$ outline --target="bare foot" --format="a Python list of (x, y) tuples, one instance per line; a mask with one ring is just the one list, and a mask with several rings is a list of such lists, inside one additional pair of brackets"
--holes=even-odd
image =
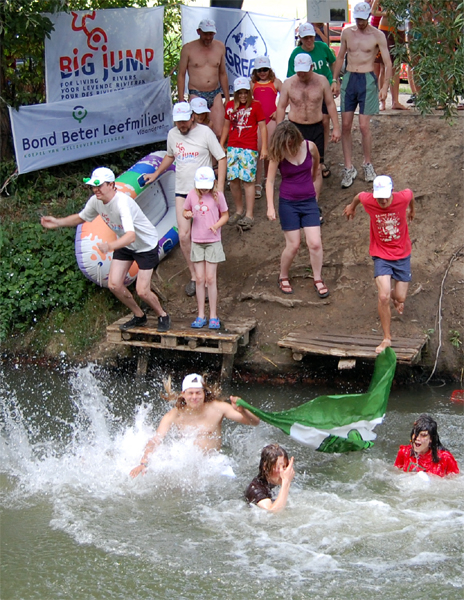
[(381, 111), (385, 111), (386, 109), (386, 105), (385, 101), (381, 101), (380, 104), (379, 110)]
[(409, 110), (409, 107), (405, 106), (402, 104), (398, 102), (399, 103), (392, 103), (392, 107), (390, 107), (394, 110)]
[(393, 301), (395, 308), (398, 313), (398, 314), (402, 315), (404, 311), (404, 302), (400, 302), (394, 299), (393, 300)]
[(391, 339), (387, 338), (384, 338), (380, 345), (376, 348), (375, 352), (378, 354), (379, 354), (387, 347), (391, 347)]

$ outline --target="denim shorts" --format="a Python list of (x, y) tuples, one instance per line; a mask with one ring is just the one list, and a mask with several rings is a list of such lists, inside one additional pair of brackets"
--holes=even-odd
[(387, 260), (377, 257), (372, 257), (374, 262), (374, 278), (383, 275), (390, 275), (395, 280), (401, 282), (411, 282), (411, 269), (410, 260), (411, 256), (410, 255), (402, 259), (394, 260)]
[(301, 200), (289, 200), (279, 197), (279, 215), (282, 231), (292, 231), (307, 227), (320, 227), (320, 211), (315, 197)]

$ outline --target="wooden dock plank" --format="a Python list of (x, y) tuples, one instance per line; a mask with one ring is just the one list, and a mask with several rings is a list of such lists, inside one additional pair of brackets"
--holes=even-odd
[[(300, 330), (290, 333), (278, 342), (278, 346), (292, 349), (295, 360), (300, 360), (303, 354), (315, 354), (327, 356), (334, 356), (344, 358), (360, 358), (375, 359), (377, 355), (375, 349), (382, 340), (381, 335), (366, 334), (348, 335), (350, 334), (312, 332), (305, 330)], [(399, 363), (413, 364), (420, 359), (422, 349), (427, 342), (428, 338), (427, 334), (417, 334), (408, 338), (404, 337), (393, 338), (392, 347), (396, 352)]]

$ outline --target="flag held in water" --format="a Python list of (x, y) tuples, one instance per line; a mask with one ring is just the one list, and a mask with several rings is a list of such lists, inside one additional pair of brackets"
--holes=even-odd
[(239, 399), (236, 404), (247, 409), (262, 420), (278, 428), (296, 440), (321, 452), (345, 452), (365, 449), (372, 446), (375, 438), (374, 428), (383, 421), (385, 414), (391, 386), (396, 368), (396, 353), (388, 346), (376, 359), (373, 376), (368, 391), (360, 394), (347, 394), (319, 396), (306, 403), (291, 409), (279, 412), (268, 412), (260, 410)]

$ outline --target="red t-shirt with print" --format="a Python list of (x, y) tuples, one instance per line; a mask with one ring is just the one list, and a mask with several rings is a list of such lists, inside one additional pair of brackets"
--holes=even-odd
[(411, 241), (409, 236), (407, 220), (407, 209), (413, 197), (413, 193), (409, 188), (398, 192), (393, 192), (393, 201), (387, 208), (381, 208), (372, 193), (363, 192), (359, 196), (360, 201), (370, 218), (370, 243), (369, 252), (371, 256), (389, 260), (397, 260), (405, 258), (411, 254)]
[(415, 455), (411, 456), (411, 445), (401, 445), (395, 461), (394, 466), (401, 469), (406, 472), (425, 472), (437, 475), (442, 477), (452, 473), (459, 473), (459, 468), (456, 461), (451, 453), (447, 450), (438, 450), (439, 463), (433, 462), (431, 450), (417, 457)]
[(250, 107), (246, 108), (246, 105), (241, 105), (235, 112), (234, 107), (234, 100), (227, 102), (225, 109), (225, 118), (230, 121), (230, 128), (229, 133), (228, 146), (238, 148), (253, 150), (258, 151), (258, 123), (266, 119), (261, 103), (258, 101), (253, 101)]

